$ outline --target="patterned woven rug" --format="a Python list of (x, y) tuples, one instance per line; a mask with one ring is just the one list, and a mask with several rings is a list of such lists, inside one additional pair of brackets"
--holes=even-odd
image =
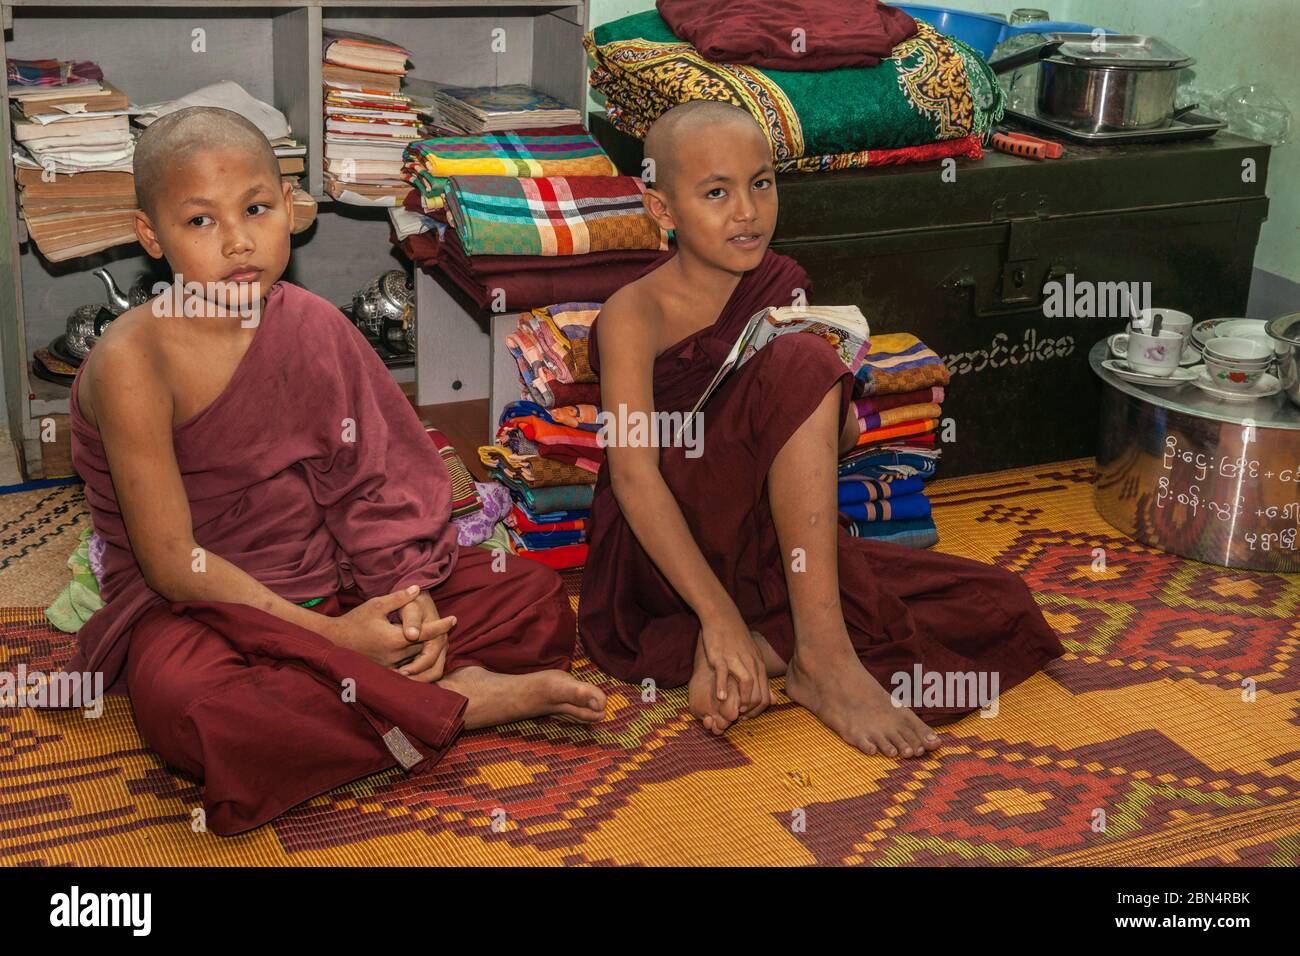
[[(11, 865), (376, 864), (581, 865), (621, 864), (1294, 865), (1300, 861), (1300, 576), (1239, 572), (1177, 559), (1138, 545), (1103, 523), (1092, 506), (1091, 459), (932, 483), (941, 550), (999, 564), (1022, 574), (1070, 653), (1003, 697), (996, 718), (969, 717), (945, 729), (946, 745), (932, 759), (905, 761), (856, 754), (780, 693), (770, 713), (718, 740), (706, 734), (686, 710), (684, 690), (661, 692), (653, 703), (582, 662), (578, 673), (609, 691), (612, 719), (592, 730), (545, 719), (466, 735), (431, 772), (412, 778), (391, 770), (321, 796), (252, 833), (228, 839), (190, 829), (199, 795), (196, 782), (170, 770), (143, 745), (135, 730), (128, 699), (110, 696), (102, 719), (87, 720), (78, 712), (0, 710), (0, 863)], [(40, 608), (63, 587), (66, 559), (88, 514), (78, 487), (0, 496), (0, 635), (0, 669), (49, 669), (70, 656), (72, 640), (45, 625)], [(1258, 687), (1253, 700), (1242, 699), (1245, 677)]]

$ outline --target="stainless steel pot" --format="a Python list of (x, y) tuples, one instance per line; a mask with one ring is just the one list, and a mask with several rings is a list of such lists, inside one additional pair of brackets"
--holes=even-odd
[(1196, 61), (1160, 38), (1134, 35), (1055, 33), (1042, 45), (996, 61), (990, 65), (997, 74), (1039, 61), (1037, 115), (1085, 132), (1158, 129), (1168, 124), (1174, 113), (1179, 73)]
[(1300, 312), (1271, 319), (1265, 329), (1278, 345), (1277, 367), (1279, 377), (1285, 393), (1293, 404), (1300, 406)]

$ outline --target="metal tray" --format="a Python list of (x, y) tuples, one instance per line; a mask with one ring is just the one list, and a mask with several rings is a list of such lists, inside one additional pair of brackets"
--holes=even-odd
[(1102, 34), (1104, 49), (1100, 51), (1093, 49), (1097, 37), (1086, 33), (1053, 33), (1050, 38), (1061, 42), (1061, 46), (1051, 58), (1085, 67), (1158, 70), (1184, 68), (1193, 64), (1194, 59), (1161, 38), (1143, 35)]
[(1054, 134), (1076, 143), (1111, 145), (1189, 140), (1210, 137), (1227, 126), (1226, 121), (1194, 112), (1188, 113), (1172, 121), (1168, 126), (1156, 129), (1089, 132), (1064, 125), (1050, 119), (1033, 114), (1022, 113), (1008, 108), (1005, 115), (1008, 121), (1016, 121), (1033, 128)]

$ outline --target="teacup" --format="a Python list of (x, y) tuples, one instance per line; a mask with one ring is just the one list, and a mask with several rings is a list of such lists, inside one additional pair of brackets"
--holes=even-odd
[(1195, 322), (1194, 318), (1188, 314), (1180, 311), (1164, 308), (1157, 308), (1153, 307), (1139, 311), (1130, 324), (1136, 331), (1149, 332), (1153, 327), (1154, 320), (1158, 315), (1161, 319), (1162, 329), (1176, 332), (1182, 337), (1184, 350), (1191, 338), (1191, 331)]
[(1118, 333), (1109, 337), (1108, 342), (1112, 352), (1125, 360), (1134, 371), (1159, 377), (1171, 377), (1179, 367), (1182, 353), (1183, 339), (1179, 332), (1163, 329), (1157, 337), (1143, 332)]

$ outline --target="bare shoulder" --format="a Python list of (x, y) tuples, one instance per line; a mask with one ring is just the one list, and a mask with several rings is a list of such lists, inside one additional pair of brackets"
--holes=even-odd
[(652, 357), (655, 350), (656, 330), (662, 317), (662, 307), (650, 274), (638, 279), (615, 292), (603, 305), (599, 318), (602, 352), (614, 348), (625, 353), (630, 349), (650, 351)]
[(108, 325), (88, 355), (78, 388), (78, 405), (84, 416), (94, 425), (96, 409), (131, 401), (135, 396), (148, 395), (155, 398), (149, 390), (164, 379), (159, 373), (162, 369), (163, 353), (157, 340), (157, 324), (150, 302), (128, 310)]

